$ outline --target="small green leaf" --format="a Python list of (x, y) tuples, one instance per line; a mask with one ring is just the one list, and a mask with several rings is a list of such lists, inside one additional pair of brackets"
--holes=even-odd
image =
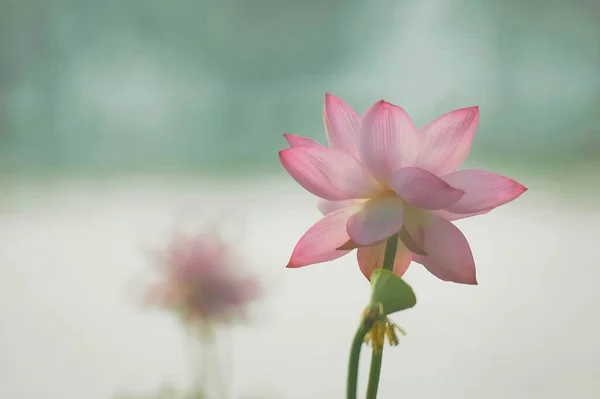
[(385, 315), (389, 315), (396, 312), (410, 308), (416, 305), (416, 297), (412, 289), (402, 278), (390, 271), (385, 269), (377, 269), (372, 272), (371, 277), (372, 292), (371, 301), (371, 305), (374, 306), (381, 303)]

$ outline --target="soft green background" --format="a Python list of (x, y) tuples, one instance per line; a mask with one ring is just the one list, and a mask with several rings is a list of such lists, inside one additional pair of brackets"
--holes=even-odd
[(482, 118), (471, 160), (517, 162), (530, 169), (558, 168), (598, 158), (600, 147), (600, 23), (600, 9), (595, 1), (475, 1), (401, 2), (260, 0), (178, 1), (121, 0), (89, 1), (2, 0), (0, 7), (0, 87), (1, 135), (0, 160), (3, 172), (47, 172), (108, 173), (146, 171), (280, 170), (275, 152), (285, 144), (280, 134), (288, 131), (323, 139), (321, 108), (325, 90), (342, 97), (361, 112), (381, 97), (405, 107), (419, 125), (449, 110), (470, 105), (481, 105)]

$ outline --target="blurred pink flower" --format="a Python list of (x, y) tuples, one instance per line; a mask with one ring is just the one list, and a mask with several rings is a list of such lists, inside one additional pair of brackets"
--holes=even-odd
[(160, 258), (160, 269), (163, 279), (157, 284), (150, 287), (146, 297), (147, 303), (174, 310), (180, 314), (186, 323), (207, 322), (231, 322), (236, 318), (245, 315), (246, 303), (259, 297), (259, 282), (252, 277), (240, 275), (241, 262), (233, 253), (229, 245), (215, 231), (194, 236), (176, 235), (172, 240), (165, 254)]
[(318, 208), (324, 216), (301, 237), (294, 250), (287, 267), (295, 268), (336, 259), (356, 248), (360, 269), (368, 279), (375, 268), (382, 267), (386, 239), (397, 233), (399, 238), (393, 272), (403, 276), (411, 261), (419, 262), (440, 279), (468, 284), (477, 284), (474, 260), (468, 242), (460, 231), (451, 221), (485, 213), (520, 196), (527, 189), (512, 179), (486, 171), (472, 169), (455, 171), (468, 156), (479, 119), (479, 107), (459, 109), (441, 116), (420, 129), (416, 128), (407, 113), (400, 107), (381, 100), (370, 107), (362, 118), (340, 99), (326, 94), (324, 108), (324, 122), (329, 148), (309, 138), (288, 134), (284, 135), (290, 147), (279, 152), (281, 164), (299, 184), (318, 197)]

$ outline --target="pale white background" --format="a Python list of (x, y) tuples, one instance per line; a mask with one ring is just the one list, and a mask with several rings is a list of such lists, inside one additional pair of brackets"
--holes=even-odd
[[(245, 266), (259, 275), (265, 286), (265, 297), (253, 310), (253, 321), (224, 335), (224, 343), (229, 345), (234, 367), (228, 366), (235, 393), (267, 398), (342, 398), (349, 344), (370, 289), (351, 255), (334, 262), (291, 271), (284, 268), (295, 242), (319, 216), (313, 198), (288, 177), (283, 175), (260, 181), (183, 180), (164, 176), (101, 181), (67, 179), (50, 183), (34, 181), (5, 182), (0, 211), (0, 397), (20, 399), (108, 399), (117, 392), (150, 393), (166, 383), (182, 387), (189, 383), (182, 331), (170, 315), (140, 307), (139, 298), (152, 269), (143, 250), (167, 237), (174, 223), (193, 225), (199, 216), (227, 211), (234, 234), (244, 234), (238, 248), (248, 262)], [(385, 350), (380, 398), (600, 398), (600, 349), (598, 312), (600, 271), (595, 253), (600, 235), (597, 190), (579, 191), (583, 177), (544, 182), (525, 174), (515, 177), (531, 188), (522, 198), (487, 215), (458, 222), (471, 244), (478, 267), (479, 287), (440, 282), (415, 263), (405, 276), (418, 295), (417, 307), (394, 318), (409, 333), (397, 348)]]

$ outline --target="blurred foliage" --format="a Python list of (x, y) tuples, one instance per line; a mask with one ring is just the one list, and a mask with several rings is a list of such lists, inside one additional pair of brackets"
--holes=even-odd
[(598, 159), (600, 128), (600, 8), (593, 0), (504, 2), (434, 1), (373, 2), (328, 0), (300, 2), (293, 0), (215, 0), (166, 2), (157, 0), (52, 0), (0, 0), (0, 165), (4, 171), (90, 171), (110, 173), (127, 169), (158, 171), (249, 169), (263, 165), (270, 170), (278, 170), (276, 151), (285, 145), (281, 134), (289, 131), (323, 140), (321, 110), (324, 91), (336, 93), (361, 111), (371, 102), (383, 97), (406, 107), (419, 124), (452, 109), (480, 103), (483, 115), (474, 155), (531, 164), (563, 165), (580, 160)]

